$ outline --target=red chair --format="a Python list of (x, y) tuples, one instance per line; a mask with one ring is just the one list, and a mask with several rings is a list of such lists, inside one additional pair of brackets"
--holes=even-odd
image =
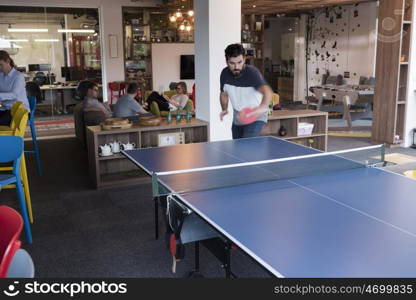
[(110, 104), (113, 104), (113, 98), (118, 99), (120, 96), (125, 94), (126, 85), (125, 83), (115, 82), (109, 82), (110, 98)]
[(23, 226), (23, 222), (22, 218), (18, 212), (11, 208), (7, 206), (0, 206), (0, 278), (4, 278), (6, 275), (13, 258), (17, 250), (20, 248), (21, 244), (20, 240), (18, 239), (21, 233)]
[(192, 92), (191, 97), (190, 97), (193, 102), (194, 108), (196, 108), (196, 101), (195, 97), (196, 99), (195, 88), (195, 82), (192, 87)]

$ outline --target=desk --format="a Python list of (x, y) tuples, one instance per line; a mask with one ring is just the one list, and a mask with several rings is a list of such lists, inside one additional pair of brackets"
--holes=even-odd
[[(293, 177), (286, 174), (293, 169), (294, 161), (288, 161), (284, 169), (271, 165), (247, 165), (257, 161), (300, 156), (323, 155), (319, 151), (272, 137), (260, 137), (235, 140), (132, 150), (122, 152), (134, 163), (156, 179), (156, 186), (162, 186), (170, 193), (169, 197), (179, 202), (214, 228), (225, 238), (236, 245), (272, 274), (279, 277), (416, 277), (416, 201), (412, 195), (416, 195), (416, 181), (384, 170), (357, 164), (333, 154), (326, 156), (322, 164), (316, 164), (312, 167), (343, 165), (342, 168)], [(179, 173), (174, 172), (195, 168), (215, 167), (217, 170)], [(190, 160), (178, 160), (177, 156), (185, 153), (197, 154)], [(217, 167), (242, 163), (246, 166), (222, 169)], [(254, 179), (251, 183), (237, 184), (249, 179)], [(309, 172), (312, 165), (306, 167)], [(225, 185), (218, 187), (218, 182)]]
[(351, 129), (352, 127), (352, 121), (350, 113), (350, 106), (361, 103), (372, 103), (373, 99), (372, 97), (360, 98), (360, 96), (374, 96), (374, 88), (361, 88), (345, 86), (324, 86), (322, 87), (311, 87), (312, 92), (313, 92), (318, 100), (317, 109), (320, 110), (324, 99), (332, 100), (337, 103), (341, 103), (343, 106), (343, 118), (347, 120), (348, 128)]
[(138, 148), (147, 147), (157, 147), (159, 134), (183, 132), (185, 136), (185, 143), (193, 143), (204, 142), (208, 141), (209, 131), (208, 123), (194, 118), (189, 123), (182, 119), (178, 124), (175, 120), (169, 125), (164, 118), (159, 126), (140, 126), (139, 121), (133, 122), (133, 127), (126, 129), (104, 130), (99, 126), (87, 126), (86, 131), (90, 177), (95, 187), (99, 188), (118, 185), (117, 186), (141, 182), (149, 182), (147, 177), (144, 173), (141, 179), (137, 179), (137, 168), (130, 161), (120, 154), (116, 154), (106, 157), (99, 156), (99, 146), (117, 141), (124, 143), (134, 143)]
[[(56, 102), (55, 111), (58, 113), (62, 113), (66, 114), (67, 113), (66, 110), (64, 96), (64, 91), (67, 90), (74, 90), (78, 87), (77, 86), (73, 86), (67, 85), (69, 86), (59, 85), (42, 85), (40, 88), (43, 94), (44, 100), (46, 91), (55, 91), (60, 93), (61, 97), (61, 110), (58, 110), (58, 106)], [(52, 98), (52, 101), (52, 110), (53, 108), (53, 104), (54, 102)]]
[[(64, 92), (69, 90), (72, 91), (76, 90), (78, 86), (76, 85), (42, 85), (40, 88), (43, 94), (45, 100), (45, 95), (46, 91), (52, 91), (59, 92), (61, 97), (60, 96), (61, 107), (59, 110), (57, 104), (55, 105), (55, 109), (56, 113), (60, 114), (61, 113), (65, 114), (67, 113), (66, 108), (64, 94)], [(101, 90), (102, 86), (101, 84), (100, 84), (98, 86)], [(103, 93), (101, 92), (100, 91), (99, 95)], [(52, 101), (52, 106), (53, 104), (53, 98)]]

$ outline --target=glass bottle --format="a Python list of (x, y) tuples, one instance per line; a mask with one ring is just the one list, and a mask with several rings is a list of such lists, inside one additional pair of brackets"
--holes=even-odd
[(177, 124), (180, 123), (181, 119), (181, 112), (180, 114), (179, 109), (176, 113), (176, 122)]
[(186, 119), (187, 123), (190, 123), (192, 118), (191, 112), (188, 110), (186, 113)]
[(172, 115), (170, 109), (168, 112), (167, 121), (169, 125), (172, 121)]

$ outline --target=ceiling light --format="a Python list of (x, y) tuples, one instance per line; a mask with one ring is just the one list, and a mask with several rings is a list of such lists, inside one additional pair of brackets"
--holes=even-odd
[(183, 24), (182, 23), (179, 27), (180, 30), (183, 31), (185, 30), (185, 25)]
[(7, 49), (18, 48), (22, 48), (22, 47), (7, 40), (0, 38), (0, 48)]
[(48, 29), (30, 29), (14, 28), (8, 28), (8, 32), (48, 32)]
[(58, 29), (58, 32), (63, 33), (93, 33), (96, 31), (92, 29)]
[(5, 39), (5, 41), (12, 42), (27, 42), (30, 40), (26, 39)]
[(177, 19), (175, 15), (171, 15), (173, 16), (169, 16), (171, 17), (169, 18), (172, 23), (175, 22), (176, 22)]
[(179, 11), (175, 13), (176, 18), (181, 18), (182, 17), (182, 13)]
[(38, 42), (59, 42), (59, 39), (36, 39), (33, 41)]
[(256, 8), (256, 5), (251, 6), (254, 8)]
[(193, 10), (189, 10), (191, 11), (188, 11), (188, 14), (191, 18), (194, 14), (194, 11)]

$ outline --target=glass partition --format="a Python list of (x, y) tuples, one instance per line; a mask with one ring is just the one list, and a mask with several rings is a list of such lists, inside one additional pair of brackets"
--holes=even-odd
[(26, 82), (36, 83), (40, 90), (37, 108), (37, 117), (41, 119), (62, 119), (73, 111), (73, 107), (80, 102), (75, 91), (79, 82), (83, 80), (91, 80), (101, 84), (101, 55), (98, 10), (83, 8), (26, 7), (22, 6), (0, 6), (0, 49), (8, 51), (11, 55), (19, 71), (24, 73)]

